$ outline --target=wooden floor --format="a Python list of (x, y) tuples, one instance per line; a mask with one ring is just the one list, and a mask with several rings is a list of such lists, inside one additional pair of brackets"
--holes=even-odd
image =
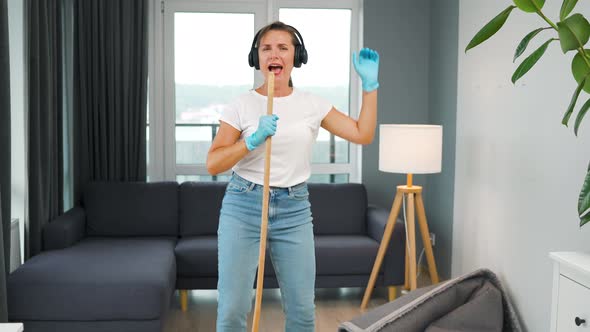
[[(217, 301), (217, 290), (194, 290), (189, 292), (189, 304), (187, 313), (183, 313), (180, 309), (178, 292), (176, 292), (168, 317), (165, 323), (164, 332), (215, 332)], [(316, 289), (316, 332), (336, 332), (339, 324), (360, 315), (360, 305), (364, 292), (364, 288), (340, 288), (336, 289)], [(278, 289), (264, 290), (263, 295), (260, 328), (260, 332), (277, 332), (284, 331), (284, 319), (280, 299), (280, 293)], [(387, 288), (376, 288), (369, 304), (369, 309), (387, 302)], [(427, 276), (420, 276), (417, 285), (429, 285), (430, 281)], [(252, 313), (248, 318), (248, 332), (251, 328)]]

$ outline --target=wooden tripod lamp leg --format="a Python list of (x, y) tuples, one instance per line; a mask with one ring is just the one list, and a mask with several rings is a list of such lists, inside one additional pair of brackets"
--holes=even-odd
[[(262, 210), (261, 227), (259, 253), (258, 268), (256, 292), (254, 315), (253, 316), (252, 332), (258, 332), (259, 326), (262, 296), (264, 277), (265, 258), (266, 254), (267, 233), (269, 200), (269, 185), (270, 171), (271, 149), (271, 138), (267, 136), (266, 143), (265, 158), (264, 181), (263, 193)], [(274, 73), (270, 72), (268, 77), (267, 104), (267, 115), (272, 115), (273, 109), (274, 83)]]
[(439, 282), (439, 278), (433, 253), (432, 246), (430, 240), (430, 235), (428, 227), (427, 222), (423, 201), (421, 193), (418, 193), (416, 201), (417, 205), (418, 220), (420, 228), (428, 265), (432, 283), (435, 284)]
[(407, 224), (406, 224), (408, 235), (408, 245), (409, 253), (408, 252), (409, 263), (410, 290), (415, 290), (417, 287), (416, 259), (416, 253), (415, 230), (415, 210), (414, 193), (408, 193), (407, 196), (408, 201), (407, 212)]
[(405, 271), (404, 288), (405, 290), (409, 290), (410, 288), (409, 279), (410, 281), (409, 272), (409, 252), (408, 243), (407, 241), (404, 249), (405, 253)]
[(372, 293), (378, 274), (392, 234), (394, 229), (395, 224), (401, 205), (403, 194), (398, 191), (396, 194), (392, 207), (384, 232), (377, 255), (369, 280), (367, 287), (365, 291), (361, 305), (361, 311), (365, 311)]

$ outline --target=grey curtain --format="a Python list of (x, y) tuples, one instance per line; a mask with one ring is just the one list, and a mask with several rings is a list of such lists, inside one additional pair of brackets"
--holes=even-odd
[(61, 1), (49, 0), (28, 0), (26, 5), (28, 58), (27, 57), (28, 80), (28, 171), (29, 219), (25, 229), (26, 257), (30, 257), (40, 252), (42, 248), (41, 235), (42, 227), (51, 220), (63, 212), (63, 175), (62, 118), (63, 114), (62, 95), (63, 91), (62, 66), (61, 13)]
[(10, 83), (9, 56), (8, 25), (7, 4), (6, 0), (0, 0), (0, 106), (0, 322), (7, 322), (6, 282), (6, 278), (10, 270), (10, 221), (11, 173), (10, 169), (11, 163), (11, 143), (10, 134), (11, 130)]
[(146, 181), (146, 115), (147, 93), (147, 36), (148, 2), (144, 0), (80, 0), (75, 3), (74, 64), (74, 117), (73, 121), (74, 133), (74, 177), (75, 199), (78, 203), (84, 185), (90, 181), (102, 180), (115, 181)]

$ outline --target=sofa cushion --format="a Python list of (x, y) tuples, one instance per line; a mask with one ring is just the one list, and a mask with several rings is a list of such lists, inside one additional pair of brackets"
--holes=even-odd
[(319, 235), (340, 235), (367, 234), (366, 218), (367, 204), (367, 196), (365, 188), (362, 184), (330, 184), (310, 183), (308, 187), (314, 226), (314, 234)]
[(322, 235), (314, 237), (316, 252), (316, 275), (367, 275), (371, 273), (380, 243), (366, 236), (342, 235)]
[[(367, 275), (371, 273), (379, 246), (378, 242), (366, 236), (344, 235), (315, 236), (316, 264), (316, 275)], [(180, 239), (175, 249), (178, 278), (197, 277), (216, 277), (218, 272), (217, 249), (217, 236), (193, 236)], [(265, 263), (265, 276), (274, 276), (274, 270), (269, 252), (267, 249)]]
[(32, 258), (9, 275), (7, 284), (9, 315), (11, 321), (43, 320), (54, 321), (123, 320), (148, 320), (159, 319), (169, 306), (171, 295), (175, 288), (176, 272), (174, 249), (176, 238), (143, 238), (125, 239), (103, 238), (88, 238), (69, 248), (44, 252)]
[(175, 253), (177, 265), (177, 271), (178, 277), (216, 277), (218, 272), (217, 247), (217, 236), (188, 236), (180, 239), (175, 249)]
[[(190, 236), (184, 237), (179, 240), (175, 250), (178, 278), (195, 278), (218, 277), (218, 256), (217, 254), (218, 246), (217, 236), (209, 236)], [(269, 250), (267, 249), (265, 263), (265, 276), (274, 276), (275, 274)]]
[(86, 185), (83, 198), (83, 204), (86, 210), (87, 222), (87, 235), (92, 236), (178, 236), (178, 184), (174, 182), (164, 182), (150, 183), (130, 182), (110, 183), (97, 182)]
[(180, 185), (179, 211), (180, 215), (180, 234), (183, 238), (185, 236), (206, 235), (217, 235), (218, 223), (222, 200), (224, 195), (227, 182), (185, 182)]

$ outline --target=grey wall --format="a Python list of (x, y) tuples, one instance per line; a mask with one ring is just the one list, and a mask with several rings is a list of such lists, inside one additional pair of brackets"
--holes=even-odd
[[(414, 184), (424, 185), (424, 200), (429, 226), (436, 236), (435, 256), (439, 273), (444, 278), (450, 277), (451, 263), (452, 219), (453, 203), (456, 98), (457, 92), (457, 48), (458, 0), (418, 0), (414, 1), (384, 0), (365, 0), (364, 5), (364, 46), (376, 48), (381, 56), (378, 123), (443, 124), (443, 173), (434, 175), (414, 175)], [(406, 183), (405, 175), (383, 173), (378, 170), (378, 153), (379, 145), (377, 132), (376, 140), (371, 145), (363, 147), (363, 182), (367, 188), (370, 202), (390, 209), (397, 185)]]
[(454, 181), (455, 175), (455, 154), (457, 86), (458, 14), (459, 0), (431, 0), (431, 26), (429, 80), (429, 121), (433, 124), (439, 124), (443, 126), (443, 150), (442, 173), (434, 175), (429, 175), (427, 181), (427, 187), (424, 188), (428, 214), (428, 222), (431, 232), (436, 233), (436, 244), (434, 248), (439, 273), (442, 277), (449, 278), (451, 274)]
[[(380, 71), (379, 76), (380, 86), (378, 100), (378, 124), (405, 123), (428, 123), (428, 88), (429, 44), (430, 24), (429, 20), (430, 0), (401, 1), (383, 0), (365, 0), (364, 5), (364, 46), (374, 48), (380, 53)], [(379, 131), (377, 131), (374, 143), (363, 148), (362, 179), (367, 188), (370, 202), (384, 207), (391, 208), (397, 185), (407, 183), (404, 175), (384, 173), (378, 170)], [(415, 184), (424, 184), (425, 178), (418, 175), (414, 177)]]
[[(510, 83), (510, 78), (522, 60), (547, 40), (557, 36), (556, 31), (545, 31), (533, 40), (521, 58), (513, 64), (512, 58), (519, 41), (529, 32), (546, 24), (540, 17), (515, 10), (501, 30), (486, 42), (464, 54), (463, 49), (484, 24), (506, 8), (507, 4), (484, 0), (460, 0), (459, 29), (457, 121), (456, 167), (453, 240), (453, 275), (458, 275), (480, 267), (486, 267), (494, 271), (503, 282), (527, 330), (533, 332), (549, 331), (553, 275), (552, 262), (548, 256), (551, 251), (590, 251), (590, 226), (580, 228), (577, 213), (578, 196), (590, 157), (590, 122), (586, 116), (577, 137), (573, 133), (573, 115), (568, 129), (562, 125), (561, 120), (577, 84), (572, 77), (570, 68), (572, 53), (563, 54), (558, 43), (552, 43), (537, 64), (516, 84)], [(556, 18), (560, 10), (561, 1), (547, 1), (542, 9), (547, 17)], [(573, 12), (590, 13), (590, 3), (580, 1)], [(588, 94), (581, 94), (574, 116), (588, 98)]]

